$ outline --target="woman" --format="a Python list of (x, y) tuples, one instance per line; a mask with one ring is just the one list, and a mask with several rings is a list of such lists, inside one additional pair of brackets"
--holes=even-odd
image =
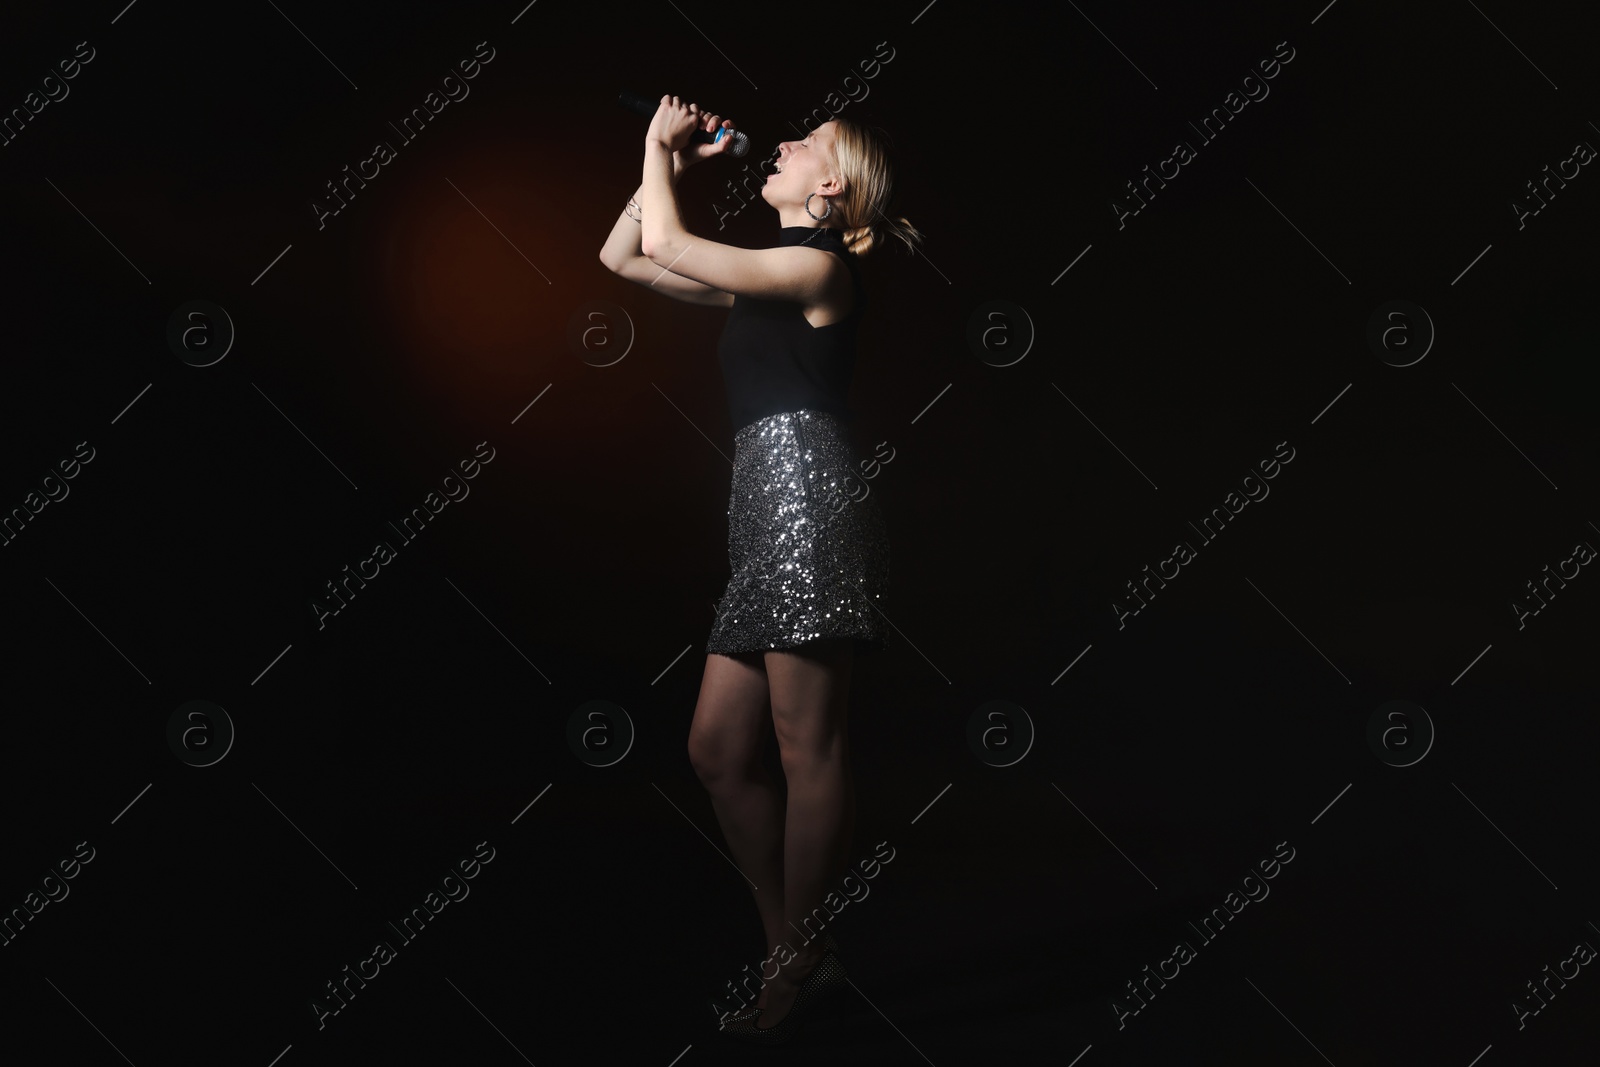
[[(778, 246), (749, 250), (690, 235), (681, 222), (674, 185), (683, 168), (726, 151), (730, 136), (713, 145), (689, 144), (693, 131), (732, 130), (734, 124), (665, 95), (646, 135), (643, 182), (605, 244), (600, 259), (618, 274), (681, 300), (732, 309), (718, 348), (734, 428), (735, 456), (728, 513), (731, 578), (718, 606), (688, 745), (691, 762), (706, 788), (735, 861), (751, 883), (770, 952), (756, 1006), (720, 1014), (724, 1030), (764, 1044), (790, 1038), (820, 994), (843, 980), (831, 935), (818, 937), (846, 867), (855, 806), (845, 716), (854, 655), (883, 649), (889, 628), (881, 606), (888, 581), (889, 543), (876, 497), (847, 494), (845, 480), (856, 467), (845, 402), (864, 297), (856, 262), (890, 232), (914, 248), (922, 236), (910, 223), (883, 215), (893, 181), (883, 143), (876, 131), (836, 118), (801, 140), (783, 142), (761, 198), (779, 213)], [(786, 803), (760, 757), (768, 724), (776, 735), (787, 788)]]

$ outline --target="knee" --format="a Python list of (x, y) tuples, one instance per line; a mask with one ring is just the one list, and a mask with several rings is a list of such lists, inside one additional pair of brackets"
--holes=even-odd
[(712, 732), (691, 729), (687, 745), (690, 762), (703, 785), (710, 789), (750, 777), (756, 772), (750, 765), (751, 761), (738, 753), (734, 747)]
[(810, 738), (786, 738), (779, 736), (780, 760), (786, 779), (793, 782), (840, 774), (844, 771), (846, 756), (842, 739), (836, 736), (825, 740)]

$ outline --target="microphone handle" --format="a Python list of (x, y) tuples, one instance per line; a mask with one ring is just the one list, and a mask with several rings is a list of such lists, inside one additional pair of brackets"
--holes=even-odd
[[(659, 103), (623, 89), (619, 94), (618, 100), (620, 104), (648, 119), (653, 118), (659, 108)], [(702, 130), (694, 130), (690, 136), (691, 143), (716, 144), (728, 130), (722, 128), (714, 135)]]

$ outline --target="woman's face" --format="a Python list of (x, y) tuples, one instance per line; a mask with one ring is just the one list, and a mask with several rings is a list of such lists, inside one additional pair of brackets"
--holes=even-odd
[(835, 124), (828, 121), (802, 139), (781, 142), (775, 164), (776, 170), (765, 179), (763, 192), (764, 198), (770, 203), (785, 202), (803, 202), (808, 195), (817, 191), (824, 181), (833, 175), (832, 149)]

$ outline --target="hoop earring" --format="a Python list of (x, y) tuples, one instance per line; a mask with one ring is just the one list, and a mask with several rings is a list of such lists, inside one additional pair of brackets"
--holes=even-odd
[(831, 201), (825, 197), (825, 205), (826, 209), (824, 215), (819, 217), (812, 213), (809, 204), (811, 198), (819, 194), (814, 192), (806, 198), (804, 206), (806, 212), (812, 219), (820, 222), (828, 218), (831, 214), (832, 210)]

